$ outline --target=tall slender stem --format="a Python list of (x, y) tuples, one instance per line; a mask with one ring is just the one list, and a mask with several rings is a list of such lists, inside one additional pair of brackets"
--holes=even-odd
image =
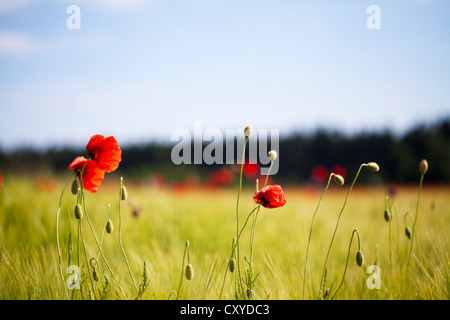
[(80, 175), (80, 185), (81, 183), (80, 189), (83, 205), (84, 212), (86, 216), (87, 221), (96, 244), (102, 257), (102, 258), (111, 274), (124, 298), (127, 299), (127, 298), (118, 280), (115, 275), (106, 259), (100, 246), (96, 236), (92, 225), (90, 221), (88, 213), (86, 209), (86, 205), (85, 200), (83, 183), (82, 174), (87, 163), (87, 162), (91, 160), (89, 158), (86, 162)]
[(62, 199), (66, 188), (67, 188), (68, 183), (72, 180), (75, 174), (74, 172), (67, 181), (63, 190), (60, 196), (59, 205), (57, 212), (56, 223), (56, 229), (57, 247), (58, 251), (59, 267), (61, 279), (63, 283), (67, 295), (67, 299), (70, 300), (69, 292), (64, 279), (62, 268), (62, 264), (61, 253), (59, 237), (59, 219), (60, 211), (62, 203)]
[(248, 137), (245, 137), (244, 145), (243, 149), (241, 166), (240, 173), (239, 183), (239, 187), (236, 204), (236, 234), (237, 238), (236, 245), (237, 267), (237, 274), (239, 281), (239, 283), (242, 293), (244, 292), (242, 282), (240, 268), (240, 263), (239, 236), (239, 204), (240, 196), (242, 188), (242, 184), (243, 168), (245, 160), (245, 154)]
[(315, 218), (322, 200), (330, 184), (332, 178), (334, 174), (332, 172), (329, 177), (327, 184), (320, 198), (317, 206), (313, 215), (310, 228), (308, 239), (306, 255), (305, 262), (304, 270), (303, 283), (302, 299), (304, 299), (305, 291), (306, 275), (307, 265), (309, 253), (311, 237)]
[[(80, 231), (81, 239), (83, 246), (86, 262), (86, 266), (89, 276), (92, 288), (94, 299), (96, 299), (95, 288), (93, 278), (89, 269), (89, 261), (88, 259), (86, 247), (83, 235), (81, 219), (80, 222)], [(90, 296), (89, 298), (91, 298)]]
[(359, 168), (355, 177), (347, 193), (345, 200), (338, 217), (336, 224), (328, 251), (326, 257), (323, 268), (320, 285), (320, 289), (322, 292), (324, 283), (323, 283), (325, 275), (325, 271), (327, 266), (327, 263), (329, 256), (334, 240), (338, 227), (341, 216), (343, 211), (345, 207), (350, 193), (359, 175), (362, 168), (363, 167), (368, 165), (366, 164), (362, 164)]
[(360, 251), (360, 237), (359, 233), (357, 229), (354, 229), (352, 233), (348, 249), (348, 251), (346, 263), (342, 279), (340, 284), (331, 298), (331, 301), (340, 289), (343, 284), (347, 269), (348, 265), (349, 258), (351, 246), (354, 234), (357, 233), (358, 245), (358, 251)]
[(224, 287), (229, 264), (235, 252), (237, 253), (237, 246), (238, 240), (240, 237), (247, 224), (249, 219), (255, 210), (259, 208), (261, 206), (259, 205), (258, 205), (250, 212), (245, 221), (244, 224), (239, 233), (232, 249), (231, 255), (228, 261), (227, 267), (225, 272), (223, 281), (221, 289), (219, 296), (219, 300), (221, 299), (223, 292)]
[(410, 248), (408, 262), (407, 267), (409, 267), (410, 260), (411, 258), (413, 245), (413, 241), (415, 237), (415, 231), (419, 208), (420, 198), (421, 191), (424, 177), (424, 173), (422, 173), (420, 179), (418, 194), (417, 202), (416, 207), (416, 212), (413, 224), (413, 228), (412, 230)]
[(119, 243), (125, 260), (128, 268), (129, 273), (136, 291), (140, 292), (139, 291), (132, 273), (130, 265), (123, 246), (121, 234), (122, 216), (121, 210), (122, 206), (123, 188), (124, 187), (123, 182), (123, 177), (121, 177), (121, 184), (119, 202)]
[(182, 283), (182, 281), (184, 277), (184, 271), (185, 273), (184, 267), (186, 252), (188, 252), (188, 262), (189, 260), (189, 241), (186, 241), (183, 255), (181, 273), (179, 285), (177, 291), (176, 300), (178, 300), (179, 299), (180, 291)]

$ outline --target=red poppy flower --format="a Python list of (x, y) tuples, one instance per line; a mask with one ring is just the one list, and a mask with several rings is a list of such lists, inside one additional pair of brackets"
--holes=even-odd
[(105, 138), (101, 135), (93, 135), (90, 140), (86, 147), (86, 150), (89, 155), (96, 163), (98, 167), (102, 170), (106, 172), (111, 172), (115, 171), (118, 167), (121, 160), (122, 152), (115, 138), (112, 136)]
[(268, 185), (262, 189), (253, 197), (254, 201), (260, 204), (266, 208), (277, 208), (283, 206), (286, 202), (283, 191), (279, 185)]
[(0, 172), (0, 187), (2, 187), (3, 183), (3, 175), (1, 170)]
[[(84, 169), (82, 177), (83, 181), (83, 188), (92, 193), (97, 192), (100, 185), (104, 177), (105, 172), (99, 168), (94, 160), (89, 160), (81, 156), (79, 156), (70, 164), (68, 168), (75, 171), (80, 169), (80, 171)], [(84, 167), (85, 163), (87, 165)]]

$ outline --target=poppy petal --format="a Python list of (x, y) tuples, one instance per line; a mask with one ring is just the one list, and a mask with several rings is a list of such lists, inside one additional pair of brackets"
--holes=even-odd
[(122, 152), (115, 138), (112, 136), (105, 138), (101, 135), (93, 135), (90, 140), (86, 147), (87, 152), (96, 162), (99, 168), (106, 172), (111, 172), (115, 171), (118, 167), (121, 160)]
[(75, 159), (69, 166), (69, 169), (76, 171), (77, 170), (83, 171), (82, 179), (83, 181), (83, 185), (84, 189), (92, 193), (97, 192), (100, 185), (104, 177), (105, 172), (99, 168), (94, 160), (89, 160), (85, 158), (80, 156)]
[(259, 191), (253, 198), (256, 203), (258, 203), (267, 208), (277, 208), (283, 206), (286, 202), (283, 191), (279, 185), (268, 185)]

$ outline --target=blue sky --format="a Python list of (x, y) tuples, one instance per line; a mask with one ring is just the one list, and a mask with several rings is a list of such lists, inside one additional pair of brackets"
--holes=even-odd
[[(309, 131), (321, 126), (349, 133), (365, 130), (390, 130), (401, 133), (420, 121), (428, 123), (450, 115), (450, 0), (339, 1), (261, 0), (99, 0), (95, 1), (35, 0), (0, 0), (0, 147), (35, 146), (85, 145), (92, 134), (114, 135), (121, 145), (155, 140), (169, 143), (171, 133), (178, 128), (193, 130), (194, 121), (202, 121), (204, 130), (212, 128), (223, 130), (252, 124), (254, 128), (279, 129), (281, 136), (297, 131)], [(68, 6), (74, 4), (80, 7), (81, 30), (69, 30), (66, 25)], [(381, 30), (370, 30), (365, 24), (370, 15), (366, 11), (369, 5), (377, 5), (380, 9)]]

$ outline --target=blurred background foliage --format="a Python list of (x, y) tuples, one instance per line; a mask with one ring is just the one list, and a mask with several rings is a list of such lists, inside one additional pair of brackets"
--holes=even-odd
[[(419, 124), (399, 136), (387, 130), (380, 132), (361, 132), (350, 136), (334, 131), (319, 129), (311, 133), (294, 133), (279, 140), (279, 171), (272, 179), (278, 183), (308, 183), (321, 182), (328, 177), (329, 172), (337, 170), (348, 177), (353, 177), (360, 164), (364, 162), (375, 161), (381, 166), (380, 173), (375, 180), (365, 180), (369, 183), (401, 183), (418, 182), (418, 166), (421, 159), (427, 159), (430, 166), (427, 176), (428, 182), (445, 183), (450, 182), (450, 117), (430, 125)], [(176, 165), (172, 163), (171, 152), (174, 144), (164, 144), (151, 142), (146, 144), (122, 146), (123, 159), (119, 168), (115, 175), (124, 175), (128, 180), (145, 181), (162, 184), (166, 183), (187, 182), (201, 184), (208, 182), (214, 174), (224, 168), (233, 174), (230, 180), (223, 177), (219, 184), (237, 183), (239, 165)], [(70, 148), (50, 148), (43, 150), (28, 148), (20, 148), (10, 151), (0, 150), (0, 168), (4, 176), (17, 174), (28, 175), (39, 178), (53, 178), (61, 174), (66, 174), (68, 165), (78, 155), (87, 156), (85, 150)], [(248, 180), (258, 177), (247, 175)], [(204, 147), (209, 143), (203, 142)]]

